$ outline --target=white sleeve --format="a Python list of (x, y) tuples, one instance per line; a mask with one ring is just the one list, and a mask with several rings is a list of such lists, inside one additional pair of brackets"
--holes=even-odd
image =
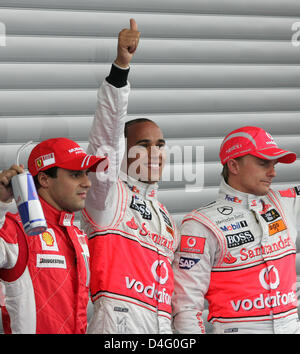
[(0, 201), (0, 228), (1, 228), (4, 222), (6, 213), (9, 212), (13, 213), (17, 213), (18, 212), (16, 204), (14, 200), (14, 198), (11, 202), (7, 203), (6, 203)]
[(126, 86), (119, 88), (112, 85), (105, 80), (98, 91), (97, 107), (89, 137), (88, 153), (100, 155), (106, 154), (109, 159), (109, 166), (106, 172), (89, 173), (92, 184), (86, 200), (86, 210), (95, 223), (103, 226), (109, 224), (114, 214), (112, 211), (116, 206), (117, 183), (121, 165), (125, 150), (124, 126), (127, 114), (128, 98), (130, 90), (129, 82)]
[(13, 268), (15, 265), (17, 261), (18, 257), (18, 244), (10, 243), (6, 242), (0, 235), (0, 268)]
[(202, 224), (194, 220), (190, 220), (183, 223), (181, 230), (181, 236), (180, 243), (176, 252), (173, 265), (174, 275), (174, 297), (172, 298), (173, 312), (173, 325), (177, 333), (205, 333), (205, 328), (203, 318), (204, 303), (205, 297), (209, 287), (211, 269), (214, 263), (218, 258), (218, 243), (212, 231)]

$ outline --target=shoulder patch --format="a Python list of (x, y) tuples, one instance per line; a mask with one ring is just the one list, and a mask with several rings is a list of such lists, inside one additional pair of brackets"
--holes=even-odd
[(298, 187), (294, 187), (296, 188), (290, 188), (286, 190), (283, 190), (279, 191), (279, 193), (281, 197), (294, 198), (296, 197), (296, 194), (300, 195), (300, 188)]

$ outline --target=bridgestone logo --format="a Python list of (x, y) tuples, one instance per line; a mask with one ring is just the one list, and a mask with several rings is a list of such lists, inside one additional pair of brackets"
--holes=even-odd
[(47, 259), (41, 258), (40, 260), (40, 264), (47, 263), (53, 263), (64, 264), (64, 261), (56, 259)]
[(42, 268), (62, 268), (66, 269), (66, 262), (65, 257), (61, 255), (41, 254), (37, 254), (37, 267)]
[(249, 231), (246, 231), (235, 234), (227, 235), (226, 236), (226, 237), (228, 248), (238, 247), (238, 246), (254, 241), (254, 237), (252, 233)]

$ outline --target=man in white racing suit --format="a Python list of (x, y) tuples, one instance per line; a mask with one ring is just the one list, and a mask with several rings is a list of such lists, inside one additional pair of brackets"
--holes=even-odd
[(128, 155), (124, 160), (128, 167), (120, 167), (125, 151), (124, 129), (130, 88), (127, 79), (130, 61), (137, 47), (139, 35), (135, 21), (130, 20), (131, 27), (120, 32), (118, 43), (118, 55), (109, 75), (99, 89), (97, 109), (90, 133), (88, 151), (101, 151), (108, 154), (110, 162), (108, 173), (91, 173), (92, 185), (82, 217), (82, 225), (89, 237), (91, 276), (91, 295), (94, 306), (93, 315), (88, 328), (88, 333), (171, 333), (171, 299), (173, 292), (173, 274), (171, 266), (177, 244), (176, 227), (168, 211), (157, 199), (157, 182), (161, 177), (164, 160), (163, 148), (165, 144), (161, 130), (155, 123), (147, 119), (134, 120), (127, 123), (125, 131)]
[(174, 327), (178, 333), (205, 333), (203, 316), (204, 300), (208, 300), (208, 319), (213, 325), (213, 333), (299, 333), (299, 323), (297, 311), (296, 278), (295, 256), (296, 252), (297, 220), (300, 214), (300, 186), (280, 191), (270, 189), (271, 182), (275, 175), (275, 163), (292, 163), (297, 158), (295, 154), (278, 148), (271, 135), (257, 127), (243, 127), (228, 134), (221, 145), (220, 156), (223, 167), (223, 176), (217, 200), (209, 205), (193, 211), (184, 217), (181, 228), (181, 239), (173, 265), (174, 269), (175, 295), (173, 301)]

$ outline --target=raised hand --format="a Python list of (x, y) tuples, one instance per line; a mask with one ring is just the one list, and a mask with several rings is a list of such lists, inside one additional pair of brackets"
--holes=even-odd
[(11, 201), (13, 197), (11, 185), (11, 181), (12, 177), (16, 175), (24, 172), (24, 165), (20, 164), (22, 165), (13, 165), (7, 170), (3, 170), (0, 174), (0, 201), (5, 202), (9, 202)]
[(117, 57), (115, 61), (115, 64), (121, 67), (127, 68), (128, 67), (133, 56), (138, 46), (138, 45), (140, 34), (139, 30), (138, 32), (138, 27), (134, 19), (130, 19), (130, 29), (124, 29), (119, 33), (118, 42), (118, 46)]

